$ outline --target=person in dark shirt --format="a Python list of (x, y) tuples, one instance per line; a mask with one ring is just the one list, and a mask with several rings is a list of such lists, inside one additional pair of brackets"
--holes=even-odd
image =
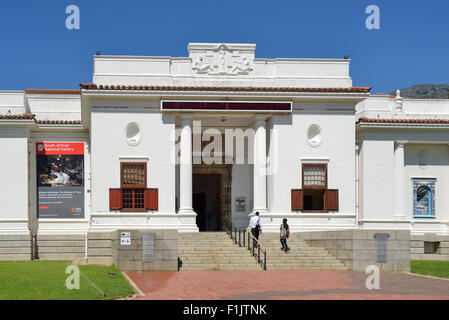
[(287, 219), (285, 218), (284, 217), (283, 222), (280, 227), (280, 241), (282, 246), (281, 250), (282, 250), (285, 252), (291, 251), (290, 250), (287, 245), (287, 238), (289, 237), (290, 233), (289, 226), (287, 223)]

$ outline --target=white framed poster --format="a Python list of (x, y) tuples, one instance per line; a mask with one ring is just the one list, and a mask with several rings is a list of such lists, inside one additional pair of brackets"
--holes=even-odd
[(36, 151), (37, 185), (38, 218), (49, 218), (64, 219), (69, 218), (80, 219), (84, 218), (84, 143), (80, 142), (38, 142), (36, 145)]
[(436, 179), (428, 178), (430, 179), (422, 178), (412, 178), (413, 188), (413, 216), (416, 218), (435, 218), (435, 193)]

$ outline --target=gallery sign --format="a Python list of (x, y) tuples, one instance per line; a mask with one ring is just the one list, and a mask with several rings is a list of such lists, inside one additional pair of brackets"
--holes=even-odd
[(38, 218), (84, 218), (84, 143), (64, 142), (38, 142), (36, 145), (36, 162), (38, 202)]
[(292, 112), (292, 102), (275, 102), (231, 101), (180, 101), (168, 100), (166, 101), (161, 101), (161, 111), (174, 111), (178, 112), (183, 111), (219, 111), (223, 112), (230, 111), (237, 112), (235, 111), (248, 112)]

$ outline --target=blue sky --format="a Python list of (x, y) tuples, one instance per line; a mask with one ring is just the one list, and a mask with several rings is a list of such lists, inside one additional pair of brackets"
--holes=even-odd
[[(0, 90), (20, 90), (28, 88), (79, 88), (79, 82), (90, 82), (92, 78), (92, 57), (98, 50), (105, 54), (187, 56), (187, 43), (193, 42), (257, 43), (256, 57), (271, 57), (343, 58), (347, 54), (351, 59), (351, 75), (355, 86), (373, 86), (373, 92), (388, 92), (415, 84), (428, 83), (449, 83), (449, 0), (371, 0), (320, 0), (268, 1), (228, 0), (224, 1), (210, 0), (171, 1), (135, 0), (118, 1), (106, 0), (57, 0), (23, 1), (3, 1), (0, 5)], [(369, 30), (365, 27), (366, 7), (372, 4), (380, 7), (380, 30)], [(67, 6), (72, 4), (80, 7), (80, 30), (68, 30), (65, 25)]]

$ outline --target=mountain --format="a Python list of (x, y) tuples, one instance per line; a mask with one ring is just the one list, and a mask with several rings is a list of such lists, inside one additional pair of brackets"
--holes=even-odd
[[(447, 84), (436, 85), (432, 84), (422, 84), (420, 85), (416, 85), (406, 88), (400, 89), (402, 97), (420, 99), (449, 99), (449, 85)], [(396, 92), (392, 92), (391, 95), (396, 95)]]

